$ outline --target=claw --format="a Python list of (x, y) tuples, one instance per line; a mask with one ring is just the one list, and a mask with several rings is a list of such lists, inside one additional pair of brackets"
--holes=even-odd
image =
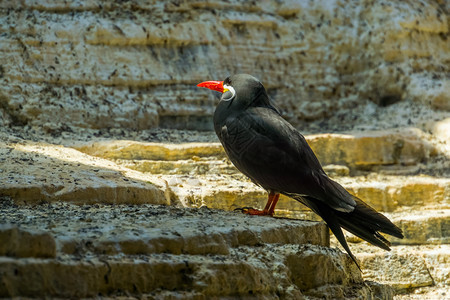
[(235, 208), (234, 211), (239, 211), (244, 212), (249, 209), (254, 209), (251, 207), (238, 207), (240, 208)]
[(237, 208), (233, 210), (236, 211), (240, 211), (245, 214), (251, 215), (266, 216), (273, 216), (273, 212), (271, 213), (268, 211), (255, 209), (251, 207), (244, 207), (240, 208)]
[(274, 214), (275, 207), (279, 199), (280, 194), (272, 192), (269, 193), (268, 201), (263, 211), (259, 210), (249, 207), (237, 208), (233, 210), (236, 211), (240, 211), (243, 213), (250, 215), (269, 216), (273, 216)]

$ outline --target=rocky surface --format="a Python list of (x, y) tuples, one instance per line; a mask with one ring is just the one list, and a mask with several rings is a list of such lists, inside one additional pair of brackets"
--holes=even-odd
[(3, 135), (4, 141), (0, 143), (1, 163), (0, 180), (2, 184), (1, 191), (2, 195), (12, 197), (22, 203), (35, 203), (57, 201), (67, 201), (77, 203), (94, 203), (99, 202), (117, 204), (126, 199), (135, 203), (147, 203), (170, 204), (170, 195), (164, 190), (165, 182), (150, 175), (142, 177), (141, 174), (119, 166), (107, 160), (94, 158), (69, 148), (57, 145), (28, 142), (16, 138), (14, 143), (7, 136)]
[[(71, 140), (49, 136), (41, 137), (48, 142), (37, 142), (34, 133), (24, 131), (20, 134), (2, 133), (3, 143), (0, 149), (4, 154), (1, 171), (2, 219), (0, 237), (4, 242), (0, 248), (0, 268), (4, 275), (2, 295), (41, 295), (90, 297), (98, 293), (111, 296), (128, 295), (146, 295), (150, 297), (188, 297), (252, 295), (287, 298), (298, 297), (353, 297), (358, 299), (385, 298), (404, 294), (442, 296), (448, 283), (449, 259), (447, 245), (449, 241), (450, 180), (447, 176), (427, 175), (410, 175), (425, 170), (446, 174), (446, 168), (434, 171), (427, 162), (446, 157), (433, 139), (411, 139), (402, 149), (408, 153), (423, 155), (424, 151), (408, 151), (409, 147), (436, 153), (412, 160), (411, 164), (390, 164), (386, 174), (380, 174), (384, 163), (382, 159), (375, 166), (371, 157), (367, 158), (369, 168), (352, 169), (353, 163), (324, 166), (340, 183), (389, 217), (404, 230), (405, 240), (391, 239), (395, 246), (392, 252), (381, 251), (352, 236), (347, 237), (363, 268), (362, 278), (346, 255), (328, 248), (328, 233), (320, 223), (280, 219), (267, 222), (267, 218), (220, 212), (215, 209), (231, 210), (245, 206), (263, 207), (267, 194), (240, 174), (227, 160), (217, 143), (198, 143), (206, 137), (202, 134), (179, 132), (179, 141), (190, 141), (195, 143), (170, 144), (145, 142), (138, 140), (91, 139), (91, 135), (79, 135)], [(321, 221), (318, 217), (296, 201), (281, 196), (276, 216)], [(383, 141), (404, 139), (404, 131), (390, 131), (389, 134), (372, 133), (351, 137), (356, 141), (362, 138), (385, 146), (379, 157), (392, 157), (392, 144)], [(185, 261), (196, 271), (169, 283), (150, 276), (152, 272), (186, 273)], [(363, 143), (352, 142), (349, 135), (350, 142), (337, 144), (339, 153), (356, 153), (365, 148)], [(333, 145), (340, 135), (307, 135), (307, 141), (322, 140), (322, 147)], [(49, 280), (45, 282), (23, 276), (17, 282), (14, 269), (20, 274), (37, 273)], [(64, 282), (78, 277), (79, 288), (74, 292)], [(324, 272), (314, 278), (310, 272), (296, 274), (312, 263), (311, 270)], [(119, 278), (129, 271), (139, 274), (118, 282)], [(244, 275), (231, 282), (225, 277), (235, 273)], [(228, 287), (212, 288), (219, 283), (217, 278)], [(66, 272), (73, 274), (73, 278), (63, 277)], [(161, 136), (167, 136), (168, 131), (160, 131)], [(273, 271), (273, 265), (284, 270)], [(256, 259), (248, 263), (248, 255)], [(331, 245), (339, 247), (334, 238)], [(148, 279), (144, 282), (139, 281), (140, 276)], [(349, 270), (342, 273), (342, 265)], [(290, 266), (292, 258), (296, 266)], [(176, 131), (168, 135), (175, 137)], [(175, 207), (197, 207), (192, 209)]]
[(0, 226), (0, 236), (3, 242), (0, 248), (0, 297), (22, 296), (87, 297), (124, 294), (130, 296), (149, 295), (158, 298), (167, 293), (183, 297), (198, 299), (206, 297), (249, 297), (313, 299), (317, 297), (340, 298), (346, 297), (365, 298), (369, 296), (386, 297), (392, 296), (392, 291), (378, 284), (370, 283), (364, 284), (361, 275), (349, 258), (338, 250), (326, 247), (329, 243), (329, 234), (325, 225), (321, 223), (295, 220), (259, 218), (240, 214), (207, 209), (170, 208), (152, 205), (77, 205), (58, 203), (36, 206), (17, 206), (12, 202), (2, 198), (0, 210), (4, 224)]
[[(74, 1), (0, 1), (0, 268), (0, 297), (114, 298), (183, 299), (233, 298), (288, 299), (444, 299), (449, 297), (450, 179), (449, 2), (440, 0), (396, 2), (388, 1), (167, 1), (124, 1), (82, 0)], [(386, 215), (405, 231), (405, 240), (392, 239), (392, 252), (384, 252), (348, 234), (349, 245), (362, 265), (361, 274), (332, 236), (330, 249), (327, 229), (317, 216), (297, 202), (281, 196), (275, 219), (251, 217), (225, 211), (245, 206), (262, 207), (268, 196), (230, 165), (213, 131), (211, 117), (217, 98), (213, 93), (194, 87), (200, 81), (218, 79), (240, 72), (250, 73), (261, 79), (284, 116), (303, 132), (328, 173), (350, 191)]]
[(147, 129), (156, 126), (183, 129), (212, 129), (210, 118), (216, 100), (211, 92), (199, 90), (194, 84), (204, 80), (221, 79), (235, 73), (251, 73), (262, 80), (286, 118), (294, 124), (315, 132), (412, 126), (422, 128), (431, 121), (443, 119), (443, 111), (450, 111), (449, 86), (449, 7), (446, 1), (413, 1), (394, 3), (390, 1), (280, 1), (167, 1), (163, 2), (83, 0), (72, 3), (64, 1), (3, 1), (0, 5), (0, 31), (1, 35), (0, 78), (2, 89), (0, 96), (2, 123), (23, 126), (39, 126), (49, 133), (66, 131), (77, 127)]

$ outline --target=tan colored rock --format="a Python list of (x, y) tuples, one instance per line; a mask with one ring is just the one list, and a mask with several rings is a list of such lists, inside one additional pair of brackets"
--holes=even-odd
[[(269, 1), (251, 3), (214, 1), (206, 3), (195, 1), (175, 3), (106, 2), (97, 0), (85, 0), (75, 4), (62, 1), (6, 2), (0, 4), (0, 29), (3, 34), (0, 59), (1, 109), (5, 124), (43, 126), (47, 132), (57, 132), (71, 127), (144, 129), (159, 126), (198, 129), (212, 129), (211, 116), (216, 99), (211, 93), (194, 88), (195, 83), (209, 79), (222, 79), (233, 73), (252, 73), (263, 81), (287, 118), (297, 125), (313, 120), (325, 121), (330, 128), (337, 126), (349, 129), (355, 126), (389, 127), (410, 122), (419, 123), (433, 113), (429, 106), (448, 111), (448, 60), (450, 51), (446, 37), (448, 33), (448, 9), (436, 1), (427, 1), (425, 5), (419, 0), (397, 3), (386, 1), (335, 2), (317, 1), (313, 3)], [(404, 101), (412, 114), (407, 118), (399, 114), (393, 119), (385, 118), (379, 123), (367, 110), (376, 110), (376, 115), (383, 117), (386, 107)]]
[(433, 248), (429, 247), (426, 249), (420, 249), (420, 255), (422, 255), (427, 263), (428, 269), (433, 278), (434, 281), (439, 284), (449, 286), (450, 284), (450, 245), (446, 244), (442, 244), (434, 247)]
[[(57, 257), (48, 259), (0, 256), (0, 297), (94, 297), (100, 294), (111, 297), (124, 295), (139, 297), (149, 294), (171, 293), (177, 297), (247, 297), (293, 299), (311, 295), (315, 297), (342, 298), (358, 295), (355, 299), (363, 299), (379, 294), (391, 296), (388, 289), (378, 286), (378, 290), (372, 291), (363, 285), (361, 274), (348, 256), (338, 250), (322, 246), (329, 243), (328, 229), (321, 223), (271, 218), (247, 216), (242, 214), (204, 209), (190, 209), (151, 205), (77, 205), (62, 203), (52, 203), (47, 205), (15, 206), (11, 202), (3, 201), (0, 205), (0, 210), (7, 223), (21, 224), (21, 231), (40, 230), (53, 239)], [(25, 246), (30, 244), (28, 240), (16, 239), (15, 243)]]
[[(374, 280), (377, 282), (388, 283), (396, 288), (398, 292), (404, 293), (409, 290), (425, 286), (430, 287), (421, 291), (421, 289), (410, 295), (414, 300), (414, 294), (421, 295), (433, 287), (437, 290), (429, 292), (436, 295), (445, 291), (449, 280), (448, 271), (450, 266), (449, 262), (450, 254), (448, 245), (439, 245), (435, 246), (427, 245), (401, 246), (393, 246), (391, 252), (385, 252), (379, 249), (367, 246), (363, 244), (359, 244), (352, 247), (356, 256), (364, 267), (364, 271), (363, 276), (365, 280)], [(404, 299), (400, 297), (397, 299)]]
[[(388, 218), (403, 231), (404, 238), (401, 239), (386, 235), (387, 239), (394, 245), (440, 245), (449, 243), (449, 232), (450, 214), (448, 209), (420, 210), (404, 210), (403, 212), (395, 213), (384, 213)], [(347, 240), (353, 243), (359, 243), (363, 241), (350, 233), (346, 232)], [(316, 220), (311, 218), (310, 218), (308, 214), (302, 214), (304, 215), (303, 219), (307, 219)], [(296, 216), (302, 216), (297, 213)]]
[(47, 258), (54, 258), (56, 255), (56, 249), (55, 242), (52, 236), (46, 232), (34, 232), (37, 230), (27, 231), (9, 225), (5, 225), (5, 218), (3, 215), (0, 227), (0, 256), (5, 256), (22, 258), (24, 257)]
[[(414, 209), (450, 208), (450, 180), (445, 178), (436, 178), (425, 176), (377, 176), (370, 178), (360, 176), (356, 177), (340, 177), (334, 178), (352, 193), (379, 211), (389, 212), (402, 211), (409, 212)], [(202, 175), (166, 175), (169, 186), (186, 206), (198, 207), (204, 205), (213, 208), (228, 210), (248, 206), (258, 208), (263, 208), (267, 201), (267, 192), (257, 186), (242, 175), (216, 175), (212, 174)], [(281, 216), (299, 217), (303, 216), (306, 208), (298, 202), (282, 195), (278, 204), (276, 213)]]
[(402, 241), (395, 238), (391, 239), (396, 243), (409, 244), (448, 244), (450, 241), (450, 209), (441, 209), (439, 210), (429, 210), (419, 211), (412, 214), (396, 216), (394, 218), (394, 223), (402, 229), (405, 237)]
[[(242, 296), (293, 298), (315, 297), (368, 299), (377, 295), (383, 299), (392, 299), (392, 291), (376, 284), (365, 288), (360, 278), (353, 273), (355, 267), (346, 255), (339, 258), (336, 251), (321, 247), (292, 245), (299, 243), (324, 243), (328, 234), (323, 224), (303, 227), (304, 222), (270, 219), (270, 227), (267, 218), (242, 216), (238, 213), (224, 213), (223, 218), (207, 209), (183, 210), (161, 206), (157, 209), (149, 205), (77, 206), (49, 201), (46, 211), (40, 206), (14, 208), (5, 214), (3, 199), (0, 208), (2, 217), (15, 211), (11, 223), (23, 223), (20, 232), (44, 232), (54, 240), (56, 259), (33, 259), (1, 258), (0, 273), (6, 285), (0, 285), (0, 296), (36, 295), (66, 297), (77, 297), (102, 294), (113, 296), (119, 289), (137, 297), (150, 293), (151, 297), (214, 297), (236, 295), (236, 291)], [(90, 156), (69, 148), (45, 143), (29, 142), (9, 136), (3, 136), (3, 162), (18, 161), (12, 165), (2, 163), (1, 172), (15, 179), (20, 170), (24, 175), (21, 180), (41, 178), (55, 179), (54, 168), (63, 163), (57, 174), (65, 174), (62, 170), (74, 170), (84, 186), (97, 181), (89, 179), (96, 174), (108, 171), (112, 178), (123, 178), (139, 182), (152, 181), (165, 194), (164, 198), (174, 202), (178, 197), (183, 205), (231, 208), (246, 206), (263, 207), (267, 198), (266, 193), (234, 171), (223, 159), (220, 147), (204, 156), (195, 154), (202, 149), (185, 150), (183, 145), (160, 151), (163, 159), (180, 156), (182, 160), (150, 162), (157, 171), (157, 162), (162, 166), (167, 163), (165, 172), (170, 172), (171, 166), (182, 169), (178, 175), (160, 175), (171, 188), (166, 187), (164, 181), (154, 176), (124, 168), (123, 163), (131, 165), (132, 161), (108, 161)], [(401, 176), (371, 175), (366, 177), (337, 177), (340, 182), (380, 210), (401, 211), (389, 216), (404, 228), (406, 235), (405, 243), (446, 243), (449, 198), (448, 179), (425, 176)], [(425, 251), (421, 249), (412, 255), (404, 257), (403, 253), (395, 252), (390, 256), (383, 252), (385, 263), (373, 258), (374, 272), (371, 264), (366, 266), (370, 277), (394, 267), (392, 273), (380, 279), (373, 277), (366, 278), (394, 286), (400, 291), (429, 285), (430, 279), (441, 286), (447, 284), (448, 255), (443, 244), (443, 252), (435, 248)], [(297, 201), (281, 198), (279, 206), (281, 214), (290, 216), (311, 215)], [(122, 203), (134, 203), (133, 197), (119, 194)], [(76, 290), (59, 281), (64, 280), (75, 282), (79, 284)], [(160, 282), (150, 274), (172, 274)], [(18, 275), (31, 273), (37, 277), (21, 277), (22, 281), (14, 281)], [(423, 213), (414, 212), (424, 207), (436, 209)], [(188, 175), (189, 166), (202, 166)], [(395, 276), (395, 272), (402, 267), (401, 278)], [(352, 250), (366, 243), (351, 244)], [(119, 148), (108, 155), (122, 154)], [(29, 209), (29, 213), (16, 214), (22, 209)], [(111, 203), (105, 198), (98, 198), (105, 203)], [(404, 248), (404, 253), (412, 253), (409, 248)], [(213, 168), (206, 165), (211, 158)], [(30, 246), (23, 242), (21, 250)], [(99, 188), (109, 181), (100, 181)], [(71, 273), (74, 277), (66, 277), (64, 273)], [(21, 189), (28, 185), (21, 181)], [(230, 226), (227, 222), (235, 223), (236, 227)], [(378, 248), (370, 246), (369, 252)], [(138, 278), (148, 278), (144, 283)], [(126, 151), (131, 157), (134, 151)], [(51, 278), (43, 283), (42, 278)], [(171, 197), (172, 192), (178, 196)]]
[(424, 135), (420, 130), (411, 128), (397, 131), (376, 131), (372, 132), (356, 133), (352, 135), (332, 134), (325, 134), (309, 136), (307, 140), (322, 164), (343, 164), (352, 168), (363, 169), (370, 169), (375, 166), (396, 164), (407, 165), (414, 165), (427, 159), (433, 151), (432, 146), (425, 140)]
[[(26, 250), (31, 245), (39, 245), (47, 238), (51, 239), (47, 246), (55, 252), (55, 243), (59, 252), (71, 255), (89, 253), (114, 255), (119, 254), (132, 255), (160, 253), (203, 255), (228, 255), (232, 248), (240, 246), (256, 246), (262, 244), (311, 244), (325, 246), (329, 245), (329, 233), (325, 225), (321, 223), (296, 220), (272, 219), (267, 223), (268, 218), (251, 217), (242, 214), (206, 209), (195, 209), (148, 205), (133, 206), (127, 205), (120, 206), (100, 205), (81, 206), (63, 203), (53, 203), (46, 206), (9, 206), (6, 202), (0, 209), (4, 217), (2, 222), (8, 224), (20, 224), (20, 230), (11, 225), (1, 232), (4, 241), (11, 241), (2, 252), (10, 256), (23, 256), (7, 250), (10, 248)], [(36, 231), (45, 232), (44, 236), (36, 235), (36, 243), (31, 239), (35, 236), (28, 231)], [(24, 237), (30, 236), (29, 241)]]
[(107, 159), (140, 160), (157, 160), (168, 161), (192, 159), (206, 157), (210, 157), (221, 158), (225, 157), (225, 153), (220, 143), (195, 143), (179, 144), (147, 143), (132, 141), (114, 140), (116, 141), (107, 141), (90, 143), (86, 145), (82, 145), (74, 146), (76, 149), (87, 154), (100, 157)]
[(349, 176), (350, 172), (349, 168), (347, 166), (331, 164), (332, 165), (324, 165), (322, 166), (327, 175), (331, 177), (342, 176)]
[(439, 110), (446, 111), (450, 111), (450, 101), (449, 97), (450, 89), (450, 80), (445, 78), (445, 77), (439, 80), (434, 80), (425, 75), (419, 75), (411, 78), (409, 93), (412, 98), (421, 99), (421, 101), (425, 103), (428, 102), (434, 109)]
[(413, 293), (401, 294), (394, 296), (393, 300), (412, 300), (433, 299), (443, 299), (448, 298), (448, 289), (449, 288), (445, 287), (435, 286), (437, 287), (429, 287), (419, 288), (415, 289)]
[(214, 158), (200, 158), (195, 155), (192, 159), (186, 160), (169, 161), (161, 160), (115, 160), (115, 162), (128, 168), (142, 172), (154, 174), (183, 175), (189, 174), (194, 175), (221, 174), (237, 175), (239, 172), (231, 163), (228, 159), (218, 160)]
[(18, 203), (38, 203), (43, 202), (66, 201), (77, 203), (145, 203), (166, 204), (170, 203), (170, 197), (163, 181), (149, 175), (145, 175), (117, 165), (107, 160), (92, 157), (73, 149), (51, 144), (26, 142), (22, 140), (17, 142), (0, 143), (0, 151), (4, 157), (0, 172), (0, 180), (2, 184), (0, 191), (2, 195), (11, 197)]
[[(299, 255), (301, 253), (293, 253), (287, 256), (285, 262), (290, 271), (291, 279), (301, 290), (308, 290), (313, 289), (328, 283), (348, 285), (347, 284), (352, 281), (358, 281), (359, 277), (355, 273), (355, 277), (343, 278), (340, 273), (342, 269), (351, 267), (351, 265), (345, 266), (341, 265), (329, 260), (328, 256), (321, 253), (307, 252)], [(333, 272), (329, 272), (330, 268), (337, 268)]]
[(444, 178), (438, 178), (427, 176), (379, 176), (374, 178), (357, 177), (353, 178), (342, 178), (337, 180), (342, 184), (353, 194), (364, 200), (378, 210), (388, 212), (405, 210), (409, 211), (412, 209), (422, 210), (426, 207), (431, 208), (450, 208), (450, 179)]
[[(420, 130), (413, 128), (386, 131), (360, 132), (346, 135), (342, 134), (323, 134), (306, 136), (307, 141), (323, 165), (343, 165), (353, 169), (369, 170), (387, 165), (414, 165), (427, 160), (432, 155), (436, 155), (436, 151), (426, 135)], [(170, 162), (174, 160), (187, 160), (194, 165), (198, 161), (198, 168), (202, 168), (202, 159), (222, 159), (226, 156), (220, 143), (196, 143), (174, 144), (148, 143), (134, 141), (111, 140), (105, 141), (79, 144), (75, 143), (71, 146), (78, 150), (88, 154), (109, 159), (136, 160), (136, 164), (130, 161), (127, 166), (144, 172), (149, 171), (165, 173), (167, 169), (173, 168), (175, 173), (187, 173), (183, 170), (182, 161), (176, 164)], [(344, 170), (339, 174), (345, 174), (348, 172)], [(169, 161), (165, 162), (155, 162), (160, 160)]]
[(438, 138), (444, 142), (450, 147), (450, 118), (448, 118), (441, 121), (433, 123), (431, 130), (434, 136)]
[(365, 254), (367, 255), (359, 254), (358, 258), (364, 270), (364, 278), (367, 280), (375, 281), (392, 286), (399, 291), (407, 291), (408, 289), (433, 285), (433, 279), (428, 272), (426, 264), (423, 259), (411, 254), (396, 255), (398, 254), (385, 253), (384, 255)]
[[(277, 295), (283, 299), (302, 298), (303, 293), (311, 293), (323, 297), (333, 297), (327, 286), (333, 287), (333, 278), (342, 282), (343, 278), (347, 284), (341, 284), (342, 298), (358, 289), (363, 289), (360, 273), (353, 268), (345, 267), (349, 263), (342, 255), (334, 251), (312, 246), (292, 246), (282, 246), (262, 247), (251, 249), (235, 249), (232, 256), (224, 257), (159, 254), (143, 257), (118, 258), (114, 257), (100, 259), (96, 258), (88, 258), (76, 259), (65, 257), (57, 260), (15, 259), (0, 257), (0, 272), (4, 285), (0, 285), (0, 296), (5, 297), (17, 296), (34, 297), (92, 297), (100, 294), (108, 296), (124, 293), (137, 297), (147, 293), (166, 291), (175, 291), (178, 297), (187, 293), (196, 293), (201, 297), (226, 297), (247, 296), (272, 298)], [(326, 277), (316, 277), (321, 289), (312, 289), (304, 291), (289, 278), (290, 268), (301, 268), (296, 262), (285, 263), (286, 255), (301, 255), (305, 250), (322, 258), (321, 263), (329, 264), (329, 270)], [(297, 272), (296, 276), (306, 278), (310, 274)], [(272, 264), (278, 268), (273, 271), (266, 267)], [(249, 255), (249, 259), (244, 258)]]

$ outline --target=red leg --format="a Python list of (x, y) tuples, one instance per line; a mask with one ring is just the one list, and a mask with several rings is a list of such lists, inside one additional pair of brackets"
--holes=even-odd
[(279, 199), (280, 195), (281, 194), (275, 194), (272, 200), (272, 201), (269, 211), (268, 210), (269, 215), (273, 216), (275, 208), (276, 205)]
[(260, 210), (255, 209), (251, 208), (248, 208), (241, 210), (245, 213), (251, 215), (255, 215), (266, 216), (268, 215), (273, 216), (275, 208), (276, 205), (279, 199), (280, 194), (272, 192), (269, 192), (268, 199), (267, 203), (265, 207), (262, 211)]

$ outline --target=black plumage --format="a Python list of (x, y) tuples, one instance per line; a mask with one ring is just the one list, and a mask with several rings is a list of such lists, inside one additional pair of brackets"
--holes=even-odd
[(303, 136), (292, 125), (282, 118), (278, 110), (271, 104), (266, 91), (260, 81), (250, 75), (244, 74), (237, 74), (229, 77), (222, 82), (218, 81), (202, 83), (198, 86), (206, 87), (223, 93), (214, 113), (214, 128), (229, 158), (236, 167), (253, 181), (269, 192), (269, 201), (264, 211), (250, 210), (250, 214), (272, 215), (278, 197), (273, 201), (274, 196), (281, 193), (294, 199), (306, 205), (323, 219), (335, 235), (338, 240), (354, 261), (358, 265), (345, 240), (341, 227), (378, 247), (389, 250), (390, 243), (379, 233), (385, 233), (399, 238), (403, 238), (402, 231), (383, 215), (377, 212), (358, 198), (352, 195), (339, 184), (328, 177), (324, 171), (315, 155)]

